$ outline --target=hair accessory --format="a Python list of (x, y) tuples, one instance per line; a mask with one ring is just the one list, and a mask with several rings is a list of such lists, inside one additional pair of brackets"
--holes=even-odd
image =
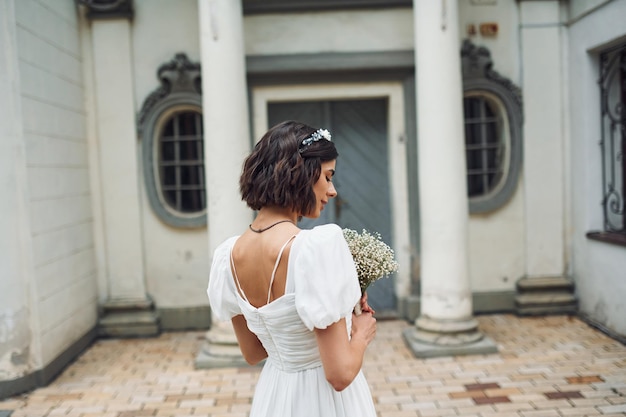
[(311, 144), (320, 140), (323, 139), (331, 141), (331, 135), (329, 131), (325, 129), (319, 129), (310, 136), (302, 141), (299, 151), (302, 152)]

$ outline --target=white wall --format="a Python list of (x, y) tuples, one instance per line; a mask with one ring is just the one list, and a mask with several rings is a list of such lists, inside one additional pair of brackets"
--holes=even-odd
[[(510, 79), (519, 86), (521, 77), (519, 41), (519, 11), (515, 1), (504, 1), (486, 2), (482, 4), (469, 1), (459, 1), (459, 34), (462, 39), (468, 38), (475, 44), (489, 49), (494, 63), (494, 69), (504, 76)], [(480, 33), (480, 24), (497, 23), (499, 32), (494, 36), (485, 36)], [(468, 28), (471, 24), (477, 32), (475, 35), (469, 35)]]
[(26, 177), (27, 212), (32, 244), (28, 263), (32, 265), (34, 280), (29, 290), (34, 292), (41, 342), (41, 359), (44, 366), (95, 326), (96, 320), (96, 283), (86, 135), (86, 122), (78, 25), (74, 1), (57, 1), (21, 0), (15, 2), (16, 32), (20, 80), (19, 84)]
[(334, 12), (315, 12), (292, 14), (268, 14), (245, 16), (244, 21), (244, 38), (246, 55), (294, 54), (332, 52), (357, 52), (413, 50), (413, 17), (411, 9), (396, 9), (372, 11), (362, 11), (358, 10)]
[(520, 3), (521, 30), (522, 84), (524, 95), (524, 163), (525, 167), (524, 182), (526, 230), (525, 242), (526, 274), (530, 277), (562, 277), (565, 273), (565, 172), (564, 164), (565, 143), (564, 120), (566, 103), (563, 93), (565, 81), (562, 56), (563, 42), (559, 2), (555, 0), (542, 2), (528, 1)]
[[(176, 229), (165, 224), (152, 212), (145, 190), (144, 175), (141, 171), (139, 184), (142, 192), (142, 222), (147, 290), (154, 299), (158, 308), (169, 308), (203, 306), (207, 305), (206, 288), (208, 281), (209, 257), (207, 227), (195, 229)], [(136, 114), (140, 111), (146, 97), (160, 85), (156, 75), (158, 67), (173, 59), (176, 53), (184, 52), (192, 62), (200, 62), (198, 0), (134, 0), (135, 16), (132, 25), (133, 58)], [(137, 152), (141, 156), (141, 148)]]
[(20, 85), (14, 0), (1, 0), (0, 5), (0, 47), (2, 51), (0, 55), (0, 192), (3, 197), (0, 201), (0, 279), (0, 381), (16, 379), (35, 370), (41, 361), (38, 343), (37, 311), (31, 295), (33, 274), (31, 265), (29, 265), (31, 238), (26, 210), (28, 196), (22, 125)]
[(570, 29), (568, 66), (570, 73), (570, 97), (571, 165), (572, 201), (573, 277), (576, 283), (581, 313), (618, 334), (626, 337), (626, 305), (624, 301), (626, 294), (626, 247), (588, 240), (586, 232), (602, 230), (602, 211), (601, 207), (602, 191), (601, 165), (599, 141), (601, 136), (599, 90), (597, 82), (599, 75), (598, 53), (606, 46), (618, 42), (626, 42), (626, 28), (623, 23), (623, 18), (626, 14), (626, 0), (618, 0), (609, 3), (574, 23)]
[[(471, 287), (474, 292), (500, 291), (514, 291), (516, 280), (525, 275), (524, 248), (524, 234), (525, 224), (523, 186), (524, 161), (520, 173), (520, 180), (510, 200), (500, 208), (490, 213), (469, 215), (469, 247)], [(519, 38), (519, 14), (515, 2), (501, 1), (484, 4), (472, 4), (472, 2), (459, 1), (459, 32), (462, 39), (470, 39), (476, 46), (483, 46), (489, 49), (493, 63), (493, 69), (517, 85), (521, 86)], [(480, 24), (497, 23), (499, 32), (494, 36), (483, 36), (480, 32)], [(467, 31), (471, 24), (477, 33), (472, 35)]]
[(569, 19), (578, 19), (582, 17), (587, 13), (592, 12), (596, 8), (600, 7), (606, 3), (607, 3), (613, 0), (569, 0)]

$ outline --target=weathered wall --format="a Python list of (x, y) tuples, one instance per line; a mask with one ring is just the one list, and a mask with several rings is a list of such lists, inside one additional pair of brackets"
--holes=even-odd
[(0, 3), (0, 47), (3, 51), (0, 62), (0, 189), (3, 197), (0, 201), (0, 292), (0, 382), (16, 379), (32, 371), (41, 361), (34, 334), (36, 330), (36, 311), (33, 311), (32, 286), (32, 270), (28, 264), (32, 239), (29, 229), (27, 210), (28, 205), (26, 169), (21, 108), (20, 77), (17, 50), (17, 29), (15, 17), (15, 6), (13, 1), (5, 0)]
[[(523, 178), (526, 166), (523, 160), (519, 182), (510, 200), (500, 208), (488, 213), (470, 215), (469, 232), (470, 278), (473, 292), (514, 291), (516, 280), (525, 275), (524, 238), (526, 224), (524, 211)], [(505, 1), (489, 2), (485, 4), (459, 1), (459, 32), (462, 38), (470, 39), (476, 46), (483, 46), (489, 49), (493, 63), (493, 69), (521, 88), (519, 36), (519, 12), (515, 2)], [(481, 34), (480, 29), (481, 24), (497, 23), (497, 34), (490, 36)], [(474, 34), (470, 33), (470, 27), (475, 30)]]
[(46, 364), (95, 325), (96, 317), (96, 299), (89, 178), (85, 126), (84, 96), (77, 16), (73, 2), (57, 2), (53, 3), (29, 0), (16, 2), (17, 40), (19, 60), (21, 98), (26, 169), (28, 178), (28, 212), (32, 238), (32, 261), (41, 332), (42, 362)]
[(570, 29), (568, 66), (570, 73), (570, 105), (571, 157), (572, 211), (572, 273), (576, 283), (581, 313), (592, 321), (626, 338), (626, 305), (623, 300), (626, 295), (626, 247), (586, 239), (586, 232), (603, 230), (602, 206), (602, 173), (599, 141), (601, 137), (600, 110), (600, 93), (597, 81), (600, 77), (599, 52), (609, 45), (626, 42), (626, 31), (623, 24), (623, 18), (626, 14), (626, 1), (620, 0), (611, 2), (587, 15), (573, 24)]
[(44, 368), (95, 327), (97, 312), (88, 163), (85, 130), (84, 96), (78, 26), (74, 2), (68, 1), (52, 3), (34, 0), (2, 1), (2, 46), (5, 59), (0, 63), (2, 108), (1, 173), (3, 193), (0, 228), (7, 239), (2, 239), (0, 293), (0, 380), (11, 380), (31, 374)]
[[(184, 308), (202, 306), (208, 306), (206, 291), (208, 280), (209, 258), (207, 228), (203, 227), (195, 229), (177, 229), (164, 224), (152, 211), (145, 192), (145, 176), (141, 173), (139, 182), (143, 196), (142, 201), (142, 222), (145, 262), (145, 269), (147, 289), (159, 308)], [(171, 1), (165, 0), (139, 0), (134, 2), (135, 12), (132, 27), (133, 57), (136, 112), (138, 113), (146, 97), (160, 85), (156, 75), (159, 66), (173, 59), (176, 53), (184, 52), (192, 62), (200, 62), (199, 41), (199, 20), (196, 0)]]

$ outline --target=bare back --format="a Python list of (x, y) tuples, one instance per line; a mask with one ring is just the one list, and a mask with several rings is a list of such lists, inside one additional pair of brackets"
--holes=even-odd
[[(293, 237), (301, 230), (290, 224), (286, 224), (280, 227), (260, 233), (255, 233), (248, 231), (239, 237), (232, 250), (232, 263), (231, 268), (244, 294), (239, 294), (247, 299), (250, 304), (258, 308), (268, 303), (268, 294), (270, 303), (285, 294), (288, 261)], [(277, 260), (281, 250), (286, 243), (277, 265)], [(276, 266), (273, 283), (271, 284), (273, 271)]]

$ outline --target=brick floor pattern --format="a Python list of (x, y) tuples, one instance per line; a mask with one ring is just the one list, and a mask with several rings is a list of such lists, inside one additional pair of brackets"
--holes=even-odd
[[(379, 417), (481, 417), (626, 416), (626, 347), (572, 316), (520, 317), (512, 315), (477, 316), (482, 332), (498, 343), (499, 352), (495, 354), (417, 359), (407, 348), (400, 334), (411, 324), (401, 320), (379, 321), (377, 337), (366, 353), (364, 371), (370, 385)], [(49, 385), (26, 394), (0, 401), (0, 416), (23, 417), (152, 417), (247, 417), (260, 367), (195, 370), (192, 364), (204, 337), (204, 332), (175, 332), (148, 339), (102, 339), (97, 341)]]

